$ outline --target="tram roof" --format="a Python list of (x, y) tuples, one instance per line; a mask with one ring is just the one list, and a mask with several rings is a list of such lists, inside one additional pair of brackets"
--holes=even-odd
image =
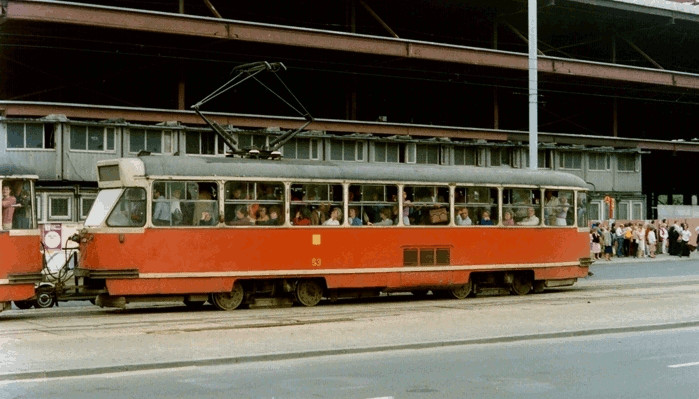
[(393, 164), (303, 161), (297, 160), (260, 160), (237, 158), (166, 156), (142, 156), (136, 159), (128, 159), (142, 162), (145, 176), (150, 177), (166, 176), (181, 177), (200, 177), (247, 178), (312, 179), (325, 180), (423, 182), (446, 183), (499, 184), (524, 184), (542, 186), (564, 186), (586, 188), (587, 184), (580, 177), (567, 173), (557, 171), (501, 168), (497, 167), (489, 168), (470, 166), (453, 166), (410, 164)]

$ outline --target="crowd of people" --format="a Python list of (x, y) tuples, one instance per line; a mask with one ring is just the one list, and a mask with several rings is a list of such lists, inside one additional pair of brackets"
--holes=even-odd
[(689, 257), (691, 252), (695, 250), (699, 244), (699, 227), (696, 228), (696, 241), (692, 242), (692, 233), (688, 224), (675, 221), (669, 227), (666, 219), (661, 222), (642, 222), (612, 223), (610, 227), (606, 222), (593, 224), (590, 235), (591, 251), (594, 259), (600, 259), (611, 260), (614, 256), (618, 257), (653, 258), (660, 254), (667, 254), (680, 257)]

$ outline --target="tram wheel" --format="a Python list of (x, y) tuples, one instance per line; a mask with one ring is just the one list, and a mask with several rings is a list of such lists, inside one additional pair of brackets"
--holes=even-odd
[(49, 308), (55, 306), (55, 297), (52, 291), (46, 290), (39, 290), (36, 295), (36, 308)]
[(323, 294), (323, 288), (317, 281), (313, 280), (301, 280), (297, 282), (295, 293), (296, 299), (300, 304), (309, 307), (314, 306), (318, 304), (322, 298)]
[(32, 300), (26, 300), (22, 301), (14, 301), (15, 306), (17, 306), (17, 308), (25, 310), (30, 308), (35, 305), (35, 302)]
[(241, 283), (236, 281), (231, 292), (219, 293), (214, 293), (210, 295), (210, 301), (217, 309), (222, 310), (233, 310), (237, 308), (242, 304), (244, 297), (244, 291), (243, 287)]
[(510, 288), (512, 293), (516, 295), (527, 295), (532, 289), (532, 279), (530, 273), (516, 273), (513, 278), (513, 281)]
[(467, 282), (469, 283), (457, 286), (451, 288), (445, 292), (448, 298), (453, 299), (464, 299), (468, 297), (471, 293), (472, 289), (472, 281)]

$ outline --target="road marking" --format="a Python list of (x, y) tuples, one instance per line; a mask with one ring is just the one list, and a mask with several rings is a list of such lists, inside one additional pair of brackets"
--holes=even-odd
[(678, 364), (672, 365), (668, 365), (669, 368), (677, 368), (686, 367), (699, 366), (699, 362), (692, 362), (690, 363)]

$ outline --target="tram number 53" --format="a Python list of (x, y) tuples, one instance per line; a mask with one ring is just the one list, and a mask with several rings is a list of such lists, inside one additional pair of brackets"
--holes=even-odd
[(321, 265), (321, 258), (313, 258), (312, 257), (311, 262), (312, 267), (320, 267)]

